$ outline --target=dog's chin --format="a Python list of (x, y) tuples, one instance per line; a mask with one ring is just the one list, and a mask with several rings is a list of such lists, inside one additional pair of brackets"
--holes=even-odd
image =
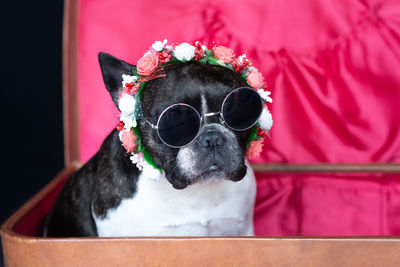
[(223, 168), (214, 165), (209, 167), (209, 168), (205, 170), (199, 175), (193, 179), (191, 184), (199, 183), (200, 184), (212, 184), (219, 183), (224, 180), (228, 180), (227, 172)]
[(207, 184), (216, 183), (220, 182), (224, 180), (239, 181), (243, 179), (247, 171), (246, 165), (240, 168), (234, 172), (228, 171), (228, 170), (218, 166), (214, 165), (212, 166), (211, 166), (202, 173), (195, 179), (193, 183), (205, 183)]
[(219, 166), (213, 165), (203, 170), (196, 173), (191, 174), (183, 172), (175, 172), (177, 176), (167, 174), (167, 178), (174, 188), (180, 190), (185, 188), (188, 186), (196, 184), (217, 184), (223, 181), (228, 180), (235, 182), (239, 181), (243, 179), (247, 172), (247, 168), (244, 164), (234, 171), (224, 168)]

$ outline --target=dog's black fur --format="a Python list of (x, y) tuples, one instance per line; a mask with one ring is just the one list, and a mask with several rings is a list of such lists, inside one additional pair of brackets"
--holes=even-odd
[[(47, 219), (43, 235), (51, 237), (88, 236), (97, 236), (97, 231), (92, 212), (99, 217), (104, 218), (108, 210), (117, 207), (123, 199), (134, 196), (140, 172), (132, 163), (118, 136), (118, 131), (114, 130), (108, 136), (95, 156), (88, 161), (67, 183), (61, 192), (52, 210)], [(246, 86), (246, 84), (237, 73), (225, 67), (192, 62), (183, 64), (172, 64), (165, 67), (166, 77), (150, 80), (143, 91), (141, 102), (143, 114), (151, 123), (155, 124), (160, 113), (171, 104), (180, 103), (186, 103), (201, 111), (200, 90), (206, 95), (208, 108), (212, 111), (219, 111), (225, 96), (235, 88)], [(175, 159), (180, 149), (168, 147), (159, 140), (157, 133), (147, 122), (139, 119), (138, 123), (140, 133), (145, 147), (153, 157), (156, 164), (164, 170), (168, 180), (175, 189), (183, 189), (197, 179), (186, 179), (185, 174), (180, 172), (176, 167)], [(234, 132), (238, 146), (235, 153), (221, 149), (217, 152), (213, 151), (215, 157), (208, 157), (209, 148), (202, 146), (199, 141), (195, 141), (196, 151), (205, 159), (199, 160), (197, 168), (206, 170), (202, 175), (207, 176), (207, 171), (211, 164), (224, 165), (228, 177), (234, 181), (242, 180), (246, 173), (246, 167), (244, 163), (244, 156), (251, 130)], [(114, 102), (118, 107), (118, 98), (122, 90), (122, 74), (131, 74), (134, 66), (113, 57), (104, 53), (99, 53), (99, 59), (105, 84)], [(217, 117), (211, 117), (207, 119), (206, 124), (219, 122)], [(233, 166), (227, 153), (236, 159), (238, 163)]]

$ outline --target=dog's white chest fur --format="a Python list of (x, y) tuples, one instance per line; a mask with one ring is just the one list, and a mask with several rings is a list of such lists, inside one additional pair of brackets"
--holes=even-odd
[(117, 208), (108, 211), (106, 218), (101, 219), (94, 216), (99, 236), (107, 237), (116, 236), (200, 236), (253, 235), (253, 212), (256, 190), (256, 185), (253, 170), (248, 166), (247, 174), (241, 181), (235, 182), (227, 180), (206, 184), (194, 184), (182, 190), (175, 190), (165, 178), (154, 180), (146, 177), (146, 172), (142, 173), (137, 184), (137, 191), (132, 198), (123, 200)]

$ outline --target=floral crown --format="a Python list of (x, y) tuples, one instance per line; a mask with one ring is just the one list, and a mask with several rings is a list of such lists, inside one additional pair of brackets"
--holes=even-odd
[[(122, 82), (123, 90), (119, 97), (118, 106), (121, 112), (120, 119), (117, 128), (120, 131), (119, 136), (123, 146), (131, 156), (130, 158), (140, 171), (144, 166), (150, 165), (157, 169), (162, 170), (155, 163), (152, 157), (146, 150), (142, 143), (137, 124), (137, 120), (141, 115), (140, 107), (141, 92), (149, 80), (156, 78), (165, 76), (163, 69), (166, 65), (177, 63), (183, 63), (195, 61), (200, 63), (223, 66), (235, 71), (240, 74), (242, 78), (249, 86), (257, 91), (266, 103), (272, 103), (270, 92), (265, 90), (267, 88), (262, 75), (252, 64), (245, 54), (237, 57), (232, 49), (221, 45), (215, 46), (208, 48), (197, 41), (194, 44), (184, 43), (172, 45), (167, 45), (167, 40), (161, 41), (156, 41), (148, 51), (137, 62), (136, 69), (133, 69), (131, 75), (122, 75)], [(258, 157), (261, 152), (264, 139), (271, 128), (273, 123), (271, 115), (266, 104), (265, 104), (258, 123), (254, 127), (249, 142), (246, 156), (250, 158)]]

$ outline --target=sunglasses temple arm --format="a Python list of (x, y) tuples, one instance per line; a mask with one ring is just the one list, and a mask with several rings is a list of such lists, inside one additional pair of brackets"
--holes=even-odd
[(153, 124), (149, 121), (148, 121), (146, 117), (142, 116), (140, 117), (142, 118), (150, 125), (152, 129), (158, 129), (158, 126)]

